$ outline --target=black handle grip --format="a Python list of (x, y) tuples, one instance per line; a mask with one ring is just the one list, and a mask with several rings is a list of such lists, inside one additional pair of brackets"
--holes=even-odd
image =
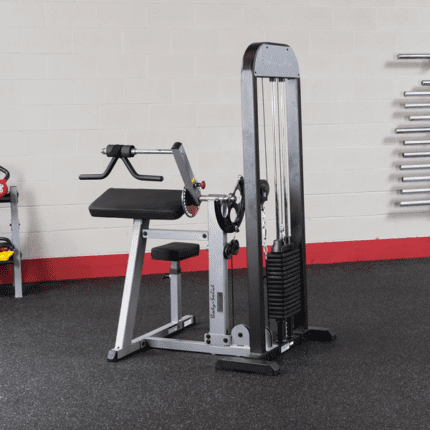
[(100, 174), (81, 174), (79, 177), (80, 180), (98, 180), (106, 178), (111, 172), (113, 168), (118, 160), (118, 158), (112, 158), (104, 173)]
[(158, 181), (160, 182), (164, 180), (164, 176), (144, 175), (139, 175), (135, 170), (128, 159), (126, 158), (122, 158), (123, 161), (129, 171), (133, 177), (139, 180), (152, 181)]

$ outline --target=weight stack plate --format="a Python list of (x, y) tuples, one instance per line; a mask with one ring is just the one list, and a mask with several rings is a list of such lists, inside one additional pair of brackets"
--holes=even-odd
[(294, 244), (289, 244), (282, 247), (281, 252), (277, 253), (271, 252), (267, 255), (266, 270), (268, 313), (269, 319), (284, 320), (295, 315), (301, 310), (302, 282), (301, 257), (300, 249)]

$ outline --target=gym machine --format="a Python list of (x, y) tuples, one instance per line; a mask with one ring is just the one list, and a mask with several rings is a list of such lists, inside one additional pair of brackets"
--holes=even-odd
[[(412, 128), (398, 128), (394, 131), (398, 134), (409, 134), (426, 133), (430, 132), (430, 127), (416, 127)], [(417, 60), (430, 59), (430, 54), (399, 54), (397, 59), (406, 60)], [(403, 164), (398, 167), (403, 171), (430, 169), (430, 164)], [(413, 201), (402, 201), (398, 203), (399, 206), (404, 207), (430, 205), (430, 200), (415, 200)], [(410, 183), (430, 181), (430, 176), (408, 176), (402, 177), (402, 182), (406, 183)], [(423, 194), (430, 193), (430, 188), (415, 188), (413, 189), (401, 189), (400, 192), (402, 195)], [(403, 158), (408, 159), (421, 158), (430, 157), (430, 152), (402, 152)], [(404, 91), (404, 97), (430, 97), (430, 91)], [(426, 102), (422, 103), (405, 103), (405, 109), (423, 109), (430, 108), (430, 103)], [(403, 146), (418, 146), (430, 144), (430, 140), (403, 140)], [(409, 118), (410, 121), (423, 121), (430, 120), (430, 116), (426, 115), (411, 115)], [(421, 86), (430, 86), (430, 81), (425, 80), (421, 81)]]
[(13, 285), (15, 292), (15, 298), (22, 298), (22, 283), (21, 264), (22, 254), (20, 246), (19, 228), (18, 209), (18, 191), (16, 186), (8, 187), (7, 182), (10, 178), (10, 174), (8, 170), (1, 166), (0, 167), (0, 171), (5, 174), (4, 178), (0, 180), (0, 203), (9, 203), (11, 208), (11, 219), (12, 241), (5, 237), (0, 237), (0, 265), (6, 265), (13, 264)]
[[(103, 174), (80, 175), (80, 179), (102, 179), (108, 176), (119, 159), (123, 161), (132, 176), (139, 180), (162, 181), (163, 176), (139, 175), (128, 160), (138, 154), (173, 154), (184, 184), (183, 190), (137, 189), (109, 189), (91, 204), (89, 209), (92, 216), (127, 218), (133, 219), (132, 243), (127, 268), (115, 346), (108, 354), (108, 361), (117, 361), (139, 350), (155, 348), (215, 354), (229, 357), (217, 361), (216, 368), (222, 370), (233, 370), (273, 375), (278, 374), (280, 369), (274, 359), (305, 340), (332, 341), (335, 337), (328, 329), (308, 327), (307, 312), (304, 219), (304, 207), (299, 72), (297, 60), (292, 49), (286, 45), (262, 43), (250, 45), (245, 53), (242, 68), (242, 104), (244, 177), (239, 177), (233, 192), (227, 195), (219, 194), (201, 195), (206, 183), (196, 181), (183, 145), (177, 141), (171, 149), (139, 150), (133, 146), (111, 145), (101, 151), (112, 159)], [(152, 258), (171, 262), (170, 279), (171, 321), (165, 325), (133, 339), (133, 332), (147, 239), (152, 238), (209, 242), (209, 329), (201, 342), (170, 338), (196, 322), (193, 315), (181, 316), (181, 280), (180, 261), (199, 255), (199, 245), (180, 242), (174, 242), (151, 249)], [(268, 180), (260, 179), (257, 80), (269, 79), (273, 89), (272, 107), (275, 166), (275, 193), (277, 233), (271, 252), (267, 255), (266, 236), (262, 229), (261, 217), (265, 218), (264, 204), (268, 200), (270, 189)], [(245, 214), (247, 243), (249, 324), (230, 326), (227, 261), (240, 250), (238, 240), (227, 241), (227, 233), (237, 233)], [(184, 213), (189, 217), (195, 217), (202, 202), (208, 202), (208, 229), (204, 231), (184, 231), (148, 228), (151, 219), (179, 219)], [(262, 235), (265, 247), (268, 318), (277, 323), (277, 339), (266, 324), (265, 299), (265, 286), (263, 276)]]

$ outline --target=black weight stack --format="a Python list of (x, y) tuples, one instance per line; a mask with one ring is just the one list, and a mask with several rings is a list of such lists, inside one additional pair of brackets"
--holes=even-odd
[(300, 312), (302, 303), (302, 280), (301, 255), (299, 247), (292, 243), (282, 246), (280, 252), (273, 252), (273, 250), (267, 255), (266, 270), (268, 313), (268, 318), (280, 321), (285, 321)]

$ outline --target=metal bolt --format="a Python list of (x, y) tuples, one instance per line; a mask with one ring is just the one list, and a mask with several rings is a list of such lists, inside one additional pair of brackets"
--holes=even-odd
[(229, 341), (227, 340), (229, 339), (225, 338), (223, 339), (224, 343), (227, 343)]
[(209, 344), (212, 342), (210, 340), (206, 340), (206, 343)]

